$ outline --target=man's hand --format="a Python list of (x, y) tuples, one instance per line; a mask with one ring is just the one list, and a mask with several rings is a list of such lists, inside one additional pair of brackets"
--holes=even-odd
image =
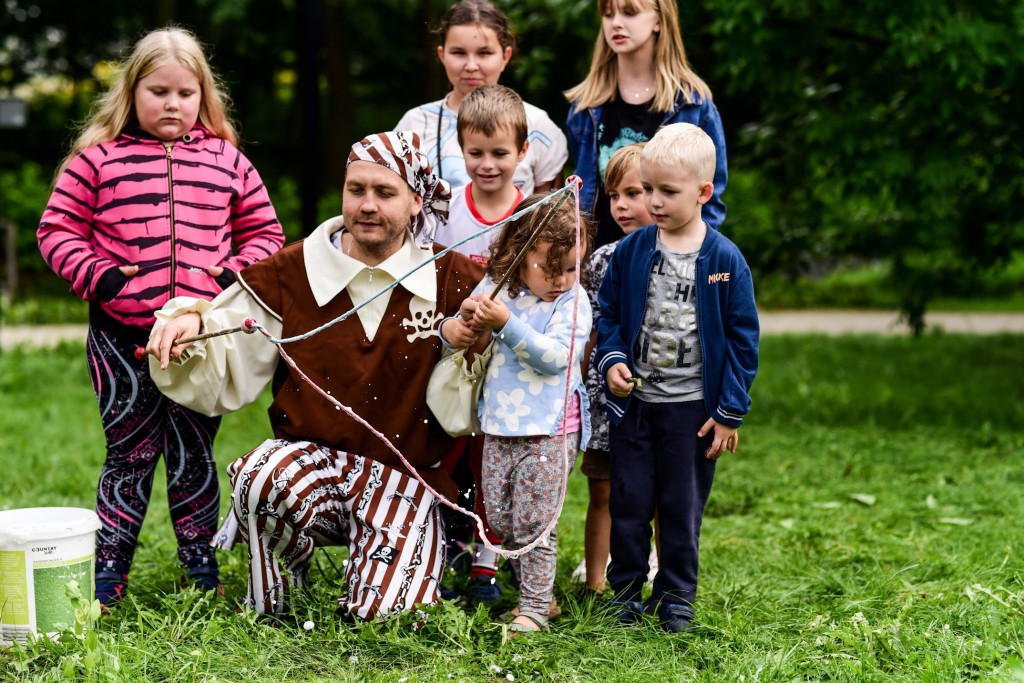
[(452, 318), (443, 322), (441, 326), (441, 333), (444, 339), (452, 346), (458, 349), (466, 349), (472, 346), (479, 336), (479, 332), (475, 331), (465, 320), (458, 318)]
[(181, 315), (169, 322), (153, 334), (145, 348), (148, 353), (160, 359), (161, 370), (167, 369), (171, 354), (177, 359), (185, 349), (189, 347), (191, 343), (172, 345), (175, 340), (183, 338), (193, 337), (199, 334), (201, 327), (201, 317), (198, 313), (192, 312)]
[(610, 390), (613, 395), (620, 397), (625, 397), (629, 395), (633, 389), (634, 383), (628, 381), (632, 376), (630, 369), (625, 363), (619, 362), (609, 368), (606, 374), (606, 379)]
[(510, 311), (503, 302), (484, 296), (477, 301), (477, 307), (474, 317), (474, 323), (487, 329), (498, 330), (504, 327), (507, 323), (510, 317)]
[(738, 427), (730, 427), (716, 422), (713, 418), (709, 418), (698, 432), (698, 437), (702, 437), (714, 430), (714, 436), (712, 444), (705, 453), (705, 458), (716, 460), (727, 450), (732, 453), (735, 453), (738, 443)]

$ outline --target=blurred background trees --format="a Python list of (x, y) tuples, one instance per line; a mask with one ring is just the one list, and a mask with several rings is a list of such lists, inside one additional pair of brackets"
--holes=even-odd
[[(1021, 54), (1014, 46), (1024, 35), (1024, 0), (906, 0), (900, 3), (878, 0), (706, 0), (680, 3), (684, 38), (694, 68), (709, 82), (726, 126), (730, 170), (725, 231), (739, 244), (775, 301), (800, 303), (801, 277), (845, 268), (874, 269), (881, 299), (901, 308), (917, 326), (929, 301), (991, 291), (1008, 266), (1020, 265), (1024, 234), (1018, 212), (1024, 155), (1022, 87)], [(204, 42), (233, 99), (245, 150), (263, 175), (291, 240), (309, 231), (318, 219), (340, 211), (339, 189), (348, 146), (362, 135), (391, 127), (409, 107), (443, 96), (447, 84), (435, 53), (438, 24), (448, 0), (164, 0), (134, 4), (111, 0), (6, 0), (0, 8), (0, 97), (19, 96), (28, 101), (28, 127), (0, 130), (0, 214), (19, 225), (18, 260), (30, 286), (48, 278), (34, 247), (34, 228), (46, 200), (55, 167), (111, 67), (143, 32), (172, 21), (194, 30)], [(519, 34), (518, 53), (501, 80), (561, 122), (568, 110), (561, 92), (584, 77), (600, 22), (594, 0), (498, 0)]]

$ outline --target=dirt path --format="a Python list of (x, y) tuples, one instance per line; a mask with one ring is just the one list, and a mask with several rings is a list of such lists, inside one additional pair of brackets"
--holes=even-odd
[[(900, 322), (896, 311), (809, 310), (763, 312), (759, 315), (763, 335), (814, 333), (833, 335), (846, 334), (909, 334), (906, 324)], [(960, 313), (934, 312), (925, 316), (928, 326), (942, 329), (949, 333), (985, 334), (1006, 333), (1024, 334), (1024, 313)], [(55, 325), (51, 326), (0, 326), (0, 349), (8, 350), (19, 344), (26, 344), (33, 347), (51, 347), (63, 340), (85, 341), (86, 325)]]

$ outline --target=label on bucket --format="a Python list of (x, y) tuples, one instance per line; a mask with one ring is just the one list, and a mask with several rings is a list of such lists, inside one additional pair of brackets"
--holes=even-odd
[(16, 639), (23, 642), (31, 630), (28, 585), (28, 566), (24, 551), (0, 551), (0, 639), (9, 641)]
[(34, 564), (34, 591), (36, 615), (36, 629), (41, 632), (48, 633), (57, 631), (57, 625), (71, 626), (74, 622), (74, 611), (65, 592), (65, 586), (71, 581), (76, 581), (83, 589), (83, 598), (92, 599), (93, 572), (94, 560), (93, 556), (70, 560), (50, 562), (38, 562)]
[(61, 625), (72, 626), (75, 618), (73, 607), (64, 589), (70, 581), (77, 581), (82, 590), (83, 598), (91, 601), (93, 597), (94, 555), (65, 560), (37, 561), (30, 564), (31, 558), (26, 551), (0, 551), (0, 641), (18, 641), (24, 643), (30, 633), (56, 633)]

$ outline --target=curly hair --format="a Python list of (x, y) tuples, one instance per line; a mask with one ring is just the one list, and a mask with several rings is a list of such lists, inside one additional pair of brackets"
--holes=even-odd
[[(551, 200), (547, 206), (542, 206), (513, 221), (507, 222), (489, 247), (491, 255), (485, 273), (496, 283), (503, 278), (520, 252), (530, 240), (533, 234), (556, 205), (558, 200)], [(576, 245), (576, 206), (575, 201), (571, 196), (559, 209), (542, 231), (537, 241), (550, 243), (545, 269), (546, 273), (553, 276), (561, 271), (562, 260)], [(594, 225), (581, 215), (581, 237), (580, 262), (585, 263), (589, 255), (593, 239)], [(508, 279), (507, 286), (510, 297), (515, 298), (524, 286), (521, 263)], [(523, 200), (516, 208), (516, 212), (536, 205), (553, 193), (535, 193)], [(581, 283), (585, 282), (585, 272), (580, 274)]]

